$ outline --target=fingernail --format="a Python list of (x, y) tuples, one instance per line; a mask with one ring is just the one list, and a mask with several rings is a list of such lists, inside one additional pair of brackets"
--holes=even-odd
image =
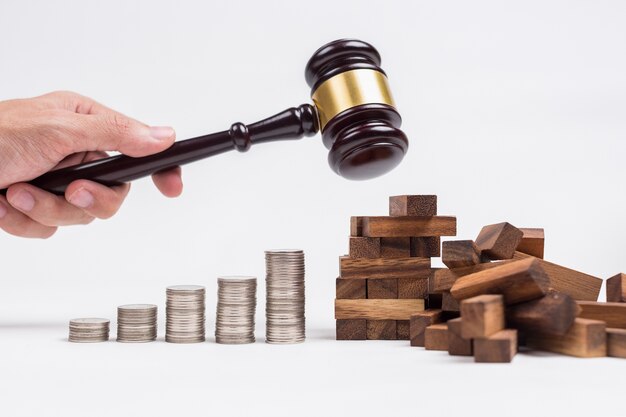
[(12, 197), (9, 201), (12, 205), (20, 210), (24, 211), (28, 211), (32, 210), (35, 204), (35, 200), (33, 196), (28, 192), (23, 190), (18, 192), (15, 196)]
[(94, 198), (92, 194), (88, 191), (82, 188), (72, 194), (69, 199), (69, 202), (74, 205), (81, 208), (87, 208), (91, 206), (94, 202)]
[(149, 128), (150, 136), (158, 141), (163, 141), (168, 139), (172, 137), (175, 133), (173, 128), (164, 126), (154, 126)]
[(0, 219), (4, 217), (7, 213), (7, 210), (5, 206), (1, 203), (0, 204)]

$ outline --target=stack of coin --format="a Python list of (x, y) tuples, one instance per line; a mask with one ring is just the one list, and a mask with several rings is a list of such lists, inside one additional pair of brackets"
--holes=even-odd
[(274, 250), (265, 252), (266, 264), (266, 342), (274, 344), (302, 343), (305, 339), (305, 273), (304, 254), (302, 250)]
[(173, 343), (195, 343), (205, 341), (205, 290), (204, 286), (190, 285), (169, 286), (166, 291), (167, 296), (166, 303), (166, 341)]
[(108, 319), (100, 318), (79, 318), (70, 320), (69, 325), (69, 336), (68, 340), (71, 342), (87, 343), (92, 342), (101, 342), (109, 340), (109, 326), (110, 322)]
[(117, 342), (147, 342), (154, 341), (157, 336), (157, 306), (152, 304), (131, 304), (119, 306), (117, 310)]
[(216, 320), (216, 329), (215, 334), (217, 343), (226, 344), (242, 344), (255, 342), (255, 337), (254, 333), (255, 327), (256, 293), (257, 282), (256, 277), (238, 276), (218, 277), (218, 298)]

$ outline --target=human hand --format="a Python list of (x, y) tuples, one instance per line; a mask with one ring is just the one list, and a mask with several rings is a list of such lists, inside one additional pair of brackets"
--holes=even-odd
[[(89, 180), (78, 180), (69, 184), (64, 196), (58, 196), (24, 182), (35, 178), (51, 170), (108, 157), (106, 151), (117, 151), (133, 157), (145, 156), (165, 150), (175, 142), (175, 131), (169, 127), (151, 127), (116, 112), (90, 99), (71, 92), (55, 92), (38, 97), (0, 102), (0, 189), (8, 187), (6, 196), (0, 195), (0, 228), (11, 234), (24, 237), (46, 238), (52, 236), (59, 226), (90, 223), (95, 218), (107, 219), (116, 213), (129, 191), (130, 183), (110, 188)], [(176, 198), (182, 191), (181, 169), (176, 168), (153, 175), (153, 181), (163, 195)]]

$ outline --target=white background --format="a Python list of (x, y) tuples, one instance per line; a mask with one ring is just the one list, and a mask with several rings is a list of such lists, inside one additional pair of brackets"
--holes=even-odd
[[(66, 228), (46, 242), (0, 236), (0, 414), (8, 416), (59, 415), (67, 416), (154, 415), (318, 415), (517, 414), (615, 415), (622, 413), (625, 361), (614, 359), (583, 360), (542, 353), (518, 355), (511, 365), (474, 365), (471, 360), (409, 347), (407, 342), (334, 342), (333, 298), (338, 256), (347, 251), (349, 215), (386, 215), (388, 195), (438, 193), (440, 214), (458, 215), (458, 238), (474, 238), (482, 225), (506, 220), (520, 227), (545, 227), (547, 259), (605, 278), (626, 269), (623, 240), (626, 235), (623, 158), (626, 150), (626, 3), (621, 1), (322, 1), (203, 1), (1, 1), (0, 6), (0, 99), (32, 96), (59, 89), (75, 90), (150, 124), (174, 126), (180, 139), (228, 128), (233, 121), (251, 122), (308, 100), (309, 92), (303, 76), (304, 65), (315, 49), (334, 38), (357, 37), (373, 43), (380, 51), (412, 147), (401, 166), (385, 177), (367, 182), (349, 182), (335, 175), (326, 164), (327, 152), (318, 137), (295, 142), (261, 145), (244, 154), (230, 153), (185, 167), (185, 193), (175, 201), (162, 198), (146, 179), (135, 183), (126, 204), (115, 218), (85, 227)], [(84, 316), (114, 317), (117, 304), (153, 301), (163, 308), (166, 285), (190, 283), (207, 285), (208, 333), (213, 335), (216, 277), (221, 274), (251, 274), (260, 277), (257, 344), (245, 346), (219, 346), (212, 342), (190, 346), (163, 343), (78, 345), (65, 342), (68, 318)], [(272, 346), (264, 344), (264, 249), (294, 246), (306, 250), (308, 341), (298, 346)]]

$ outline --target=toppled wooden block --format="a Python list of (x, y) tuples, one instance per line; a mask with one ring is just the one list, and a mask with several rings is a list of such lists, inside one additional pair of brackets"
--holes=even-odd
[(367, 279), (367, 299), (398, 299), (398, 279)]
[(450, 355), (463, 356), (473, 356), (473, 345), (472, 340), (463, 338), (461, 334), (463, 322), (463, 318), (457, 318), (447, 321), (448, 329), (448, 352)]
[(567, 268), (520, 252), (516, 252), (514, 256), (514, 260), (528, 259), (532, 258), (537, 259), (544, 270), (548, 275), (550, 279), (550, 287), (558, 291), (569, 295), (576, 300), (596, 301), (598, 297), (602, 283), (602, 279)]
[(488, 269), (494, 268), (511, 261), (506, 261), (488, 262), (466, 267), (452, 269), (442, 268), (437, 269), (433, 268), (431, 274), (429, 285), (429, 293), (439, 293), (445, 291), (449, 291), (454, 283), (458, 278)]
[(430, 276), (431, 263), (430, 258), (419, 258), (415, 257), (403, 258), (354, 259), (345, 256), (339, 257), (340, 263), (340, 275), (342, 279), (367, 279), (406, 278), (426, 278)]
[(488, 363), (506, 363), (511, 362), (517, 352), (517, 331), (513, 329), (505, 329), (494, 334), (487, 338), (474, 339), (474, 354), (475, 362)]
[(505, 317), (503, 299), (502, 295), (491, 295), (485, 294), (463, 300), (460, 305), (462, 321), (461, 337), (465, 339), (486, 338), (496, 333), (505, 328)]
[(410, 243), (410, 237), (391, 237), (389, 238), (380, 238), (381, 245), (380, 256), (384, 258), (406, 258), (411, 256)]
[(410, 237), (410, 256), (415, 257), (437, 257), (441, 256), (441, 240), (439, 236), (435, 236), (431, 237)]
[(450, 269), (473, 266), (481, 263), (481, 255), (480, 251), (476, 245), (472, 240), (459, 240), (457, 241), (445, 241), (442, 245), (442, 262)]
[(426, 299), (428, 295), (428, 278), (403, 278), (398, 280), (398, 298), (403, 299)]
[(368, 299), (362, 300), (340, 299), (335, 299), (335, 319), (359, 319), (382, 320), (409, 320), (412, 314), (424, 310), (424, 300), (414, 299), (416, 300), (404, 299)]
[(626, 274), (621, 273), (609, 278), (606, 282), (606, 302), (619, 302), (626, 303)]
[(367, 329), (366, 320), (362, 319), (354, 319), (350, 320), (336, 320), (336, 340), (367, 340)]
[(607, 355), (613, 357), (626, 358), (626, 329), (615, 329), (609, 328), (606, 330), (607, 334)]
[(605, 321), (608, 328), (619, 328), (626, 329), (626, 303), (606, 303), (586, 301), (578, 301), (577, 303), (581, 308), (582, 310), (579, 315), (580, 318)]
[(433, 216), (437, 214), (437, 195), (400, 195), (398, 196), (389, 196), (389, 212), (390, 216)]
[(458, 278), (451, 289), (451, 293), (457, 300), (461, 300), (484, 294), (502, 294), (506, 305), (527, 301), (541, 297), (547, 292), (550, 283), (549, 279), (536, 258), (507, 263), (497, 267), (478, 272)]
[(519, 230), (523, 232), (522, 240), (518, 245), (516, 250), (523, 253), (540, 258), (544, 259), (544, 229), (540, 228), (520, 228)]
[(396, 320), (367, 320), (367, 340), (396, 340), (397, 331), (396, 324)]
[(350, 219), (350, 236), (353, 237), (359, 237), (363, 236), (362, 230), (363, 220), (363, 216), (352, 216)]
[(397, 340), (410, 340), (410, 321), (408, 320), (397, 320), (396, 323)]
[(452, 296), (450, 292), (446, 291), (446, 292), (441, 293), (442, 297), (441, 309), (446, 312), (458, 312), (460, 311), (460, 307), (459, 302), (456, 298)]
[(424, 347), (424, 332), (427, 327), (433, 324), (440, 323), (444, 318), (442, 310), (436, 309), (429, 309), (411, 315), (409, 322), (410, 326), (410, 345), (413, 346)]
[(481, 250), (481, 254), (493, 260), (511, 259), (514, 255), (515, 251), (522, 239), (523, 233), (511, 224), (505, 222), (502, 223), (484, 226), (475, 241), (477, 246)]
[(336, 278), (336, 298), (341, 299), (366, 299), (366, 280), (348, 280), (340, 278)]
[(380, 238), (360, 237), (349, 237), (349, 258), (381, 258), (381, 242)]
[(424, 337), (424, 342), (426, 350), (437, 350), (448, 351), (448, 328), (446, 323), (440, 323), (428, 326), (425, 330)]
[(444, 236), (456, 236), (456, 217), (450, 216), (414, 216), (398, 217), (371, 216), (362, 218), (362, 232), (364, 236), (375, 237), (421, 237)]
[(531, 348), (553, 352), (578, 357), (599, 357), (606, 356), (607, 352), (606, 343), (606, 323), (602, 321), (577, 318), (565, 335), (554, 335), (534, 333), (526, 335), (526, 345)]
[(511, 306), (506, 309), (506, 319), (507, 325), (527, 333), (545, 333), (561, 335), (565, 334), (574, 322), (575, 319), (581, 311), (575, 300), (568, 295), (555, 291), (549, 291), (544, 297)]

